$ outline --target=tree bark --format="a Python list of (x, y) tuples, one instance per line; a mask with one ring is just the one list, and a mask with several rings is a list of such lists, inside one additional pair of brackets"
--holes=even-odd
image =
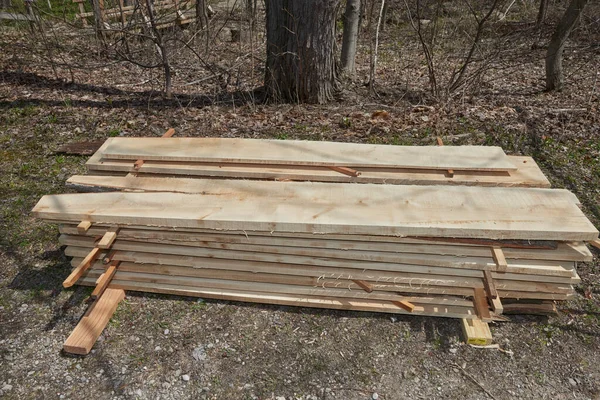
[(341, 69), (346, 72), (351, 74), (355, 74), (355, 61), (358, 37), (361, 2), (360, 0), (347, 0), (345, 12), (343, 20), (344, 24), (341, 58)]
[(545, 62), (546, 76), (546, 90), (562, 90), (564, 83), (564, 78), (562, 64), (562, 57), (565, 44), (573, 28), (579, 19), (581, 13), (589, 0), (571, 0), (565, 13), (557, 26), (555, 31), (548, 46)]
[(265, 78), (265, 85), (268, 98), (277, 101), (316, 103), (322, 104), (332, 100), (337, 87), (335, 61), (335, 21), (340, 0), (265, 0), (266, 16), (267, 50)]
[(548, 0), (541, 0), (536, 21), (536, 26), (535, 24), (536, 29), (542, 28), (541, 27), (546, 17), (548, 6)]
[(207, 11), (206, 0), (197, 0), (196, 3), (196, 24), (198, 29), (201, 30), (205, 29), (208, 25), (208, 13)]

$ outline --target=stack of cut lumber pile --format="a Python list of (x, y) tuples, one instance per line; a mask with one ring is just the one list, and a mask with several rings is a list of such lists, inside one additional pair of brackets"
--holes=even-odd
[[(110, 138), (87, 163), (91, 171), (99, 173), (101, 167), (113, 175), (74, 176), (68, 181), (80, 189), (123, 190), (119, 192), (69, 194), (44, 196), (33, 210), (36, 216), (60, 224), (60, 240), (75, 269), (64, 285), (78, 284), (96, 286), (93, 296), (98, 298), (106, 288), (164, 293), (275, 304), (462, 318), (465, 331), (479, 343), (487, 343), (487, 332), (470, 332), (482, 322), (501, 320), (503, 311), (552, 311), (554, 300), (564, 300), (574, 295), (573, 285), (579, 282), (575, 263), (593, 258), (584, 242), (597, 240), (598, 231), (583, 214), (575, 196), (566, 190), (522, 187), (547, 185), (547, 181), (531, 158), (506, 156), (501, 149), (489, 147), (406, 147), (230, 139)], [(366, 175), (375, 182), (414, 183), (414, 185), (342, 184), (335, 182), (282, 182), (264, 180), (202, 179), (207, 176), (234, 177), (234, 170), (243, 178), (286, 179), (359, 182)], [(397, 176), (383, 178), (380, 173)]]
[[(442, 146), (394, 146), (323, 142), (209, 138), (111, 138), (87, 162), (88, 174), (93, 175), (123, 176), (134, 171), (138, 176), (155, 177), (178, 176), (192, 177), (251, 179), (288, 181), (342, 182), (393, 184), (450, 185), (550, 187), (550, 183), (531, 157), (507, 156), (499, 147), (463, 146), (458, 147)], [(121, 180), (104, 180), (88, 177), (74, 177), (69, 182), (75, 185), (105, 186), (116, 189), (124, 189)]]

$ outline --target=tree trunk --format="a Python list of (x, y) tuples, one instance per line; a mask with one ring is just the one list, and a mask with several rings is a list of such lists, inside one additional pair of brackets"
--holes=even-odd
[(198, 29), (201, 30), (205, 29), (208, 25), (208, 15), (207, 11), (206, 0), (197, 0), (196, 3), (196, 24)]
[(572, 30), (589, 0), (571, 0), (571, 1), (565, 13), (557, 26), (555, 31), (548, 46), (545, 63), (546, 71), (546, 90), (562, 90), (564, 83), (564, 79), (562, 67), (562, 56), (565, 44)]
[(536, 29), (542, 28), (541, 27), (546, 17), (548, 6), (548, 0), (541, 0), (539, 9), (536, 21), (536, 26), (535, 24)]
[(271, 100), (292, 102), (323, 103), (332, 100), (337, 87), (335, 65), (335, 21), (340, 0), (265, 0), (266, 16), (267, 50), (265, 77), (265, 84), (267, 95)]
[(351, 74), (355, 74), (355, 60), (359, 27), (360, 11), (360, 0), (347, 0), (345, 12), (343, 20), (344, 20), (344, 25), (341, 58), (341, 66), (342, 70)]

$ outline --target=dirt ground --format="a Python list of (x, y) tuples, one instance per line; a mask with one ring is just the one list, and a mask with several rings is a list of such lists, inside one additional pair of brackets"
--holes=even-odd
[[(587, 216), (600, 228), (600, 135), (598, 71), (598, 26), (579, 30), (566, 50), (567, 88), (561, 93), (543, 93), (543, 49), (527, 26), (506, 23), (502, 29), (516, 33), (512, 57), (488, 72), (478, 91), (442, 102), (426, 92), (427, 76), (419, 57), (419, 43), (399, 41), (394, 25), (388, 28), (381, 42), (377, 95), (370, 94), (362, 84), (368, 75), (368, 43), (362, 43), (357, 79), (345, 85), (339, 100), (327, 105), (264, 104), (251, 100), (261, 94), (247, 90), (259, 86), (263, 66), (256, 64), (254, 74), (246, 69), (238, 86), (208, 81), (198, 85), (176, 86), (188, 77), (182, 60), (172, 99), (161, 98), (158, 72), (123, 63), (99, 67), (102, 55), (82, 52), (76, 39), (61, 48), (64, 59), (87, 56), (96, 67), (73, 69), (74, 84), (66, 68), (58, 67), (58, 79), (40, 52), (30, 51), (24, 27), (0, 26), (0, 371), (0, 397), (10, 399), (82, 398), (93, 399), (451, 399), (600, 399), (600, 252), (593, 250), (596, 261), (577, 265), (582, 281), (573, 300), (558, 304), (559, 316), (510, 316), (510, 321), (491, 325), (492, 332), (501, 349), (477, 349), (463, 344), (459, 320), (274, 306), (130, 292), (88, 357), (72, 357), (61, 352), (62, 344), (86, 309), (87, 288), (63, 289), (61, 284), (69, 272), (69, 261), (58, 244), (58, 227), (33, 219), (28, 213), (42, 195), (67, 192), (66, 178), (85, 171), (86, 156), (56, 154), (59, 145), (85, 140), (100, 140), (113, 136), (158, 136), (173, 126), (179, 136), (208, 136), (348, 141), (370, 143), (432, 145), (439, 134), (448, 145), (473, 144), (502, 146), (508, 154), (533, 156), (556, 188), (567, 188), (577, 195)], [(371, 119), (373, 111), (387, 110), (390, 119)], [(551, 19), (541, 34), (543, 44), (551, 33)], [(398, 30), (407, 28), (398, 21)]]

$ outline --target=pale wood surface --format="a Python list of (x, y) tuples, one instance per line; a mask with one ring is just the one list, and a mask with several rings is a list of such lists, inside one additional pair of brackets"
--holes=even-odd
[[(139, 281), (162, 283), (169, 282), (170, 277), (186, 277), (182, 281), (187, 282), (187, 286), (193, 285), (194, 280), (189, 278), (199, 278), (268, 283), (317, 287), (322, 288), (343, 289), (342, 298), (347, 291), (361, 291), (361, 287), (351, 280), (346, 280), (336, 277), (318, 277), (286, 275), (278, 274), (276, 270), (269, 273), (255, 273), (244, 271), (181, 267), (167, 265), (141, 264), (122, 262), (116, 274), (116, 278), (123, 281), (137, 281), (138, 272), (143, 274)], [(392, 282), (374, 280), (366, 282), (372, 285), (374, 291), (381, 292), (391, 292), (407, 294), (434, 295), (455, 295), (468, 297), (473, 295), (473, 288), (481, 286), (481, 280), (474, 282), (473, 287), (466, 284), (462, 287), (444, 286), (451, 285), (452, 276), (446, 283), (441, 276), (439, 279), (423, 275), (422, 279), (396, 279)], [(573, 288), (554, 284), (542, 284), (535, 282), (500, 281), (502, 288), (497, 292), (504, 298), (548, 300), (564, 300), (573, 296)], [(102, 275), (105, 271), (100, 263), (96, 263), (78, 283), (83, 284)]]
[[(227, 234), (219, 232), (205, 233), (177, 232), (133, 229), (126, 228), (119, 231), (119, 238), (127, 240), (193, 246), (202, 246), (206, 243), (240, 244), (251, 245), (284, 246), (324, 249), (354, 250), (402, 253), (436, 254), (443, 255), (489, 257), (491, 252), (488, 247), (446, 243), (427, 240), (419, 240), (407, 238), (397, 238), (395, 243), (368, 241), (329, 239), (329, 235), (325, 235), (309, 238), (272, 236), (267, 234), (263, 235), (254, 235), (231, 233)], [(503, 249), (507, 259), (527, 259), (565, 261), (590, 261), (594, 258), (584, 242), (559, 242), (556, 249), (551, 250), (541, 249), (507, 248)], [(80, 234), (74, 227), (64, 225), (59, 227), (60, 233), (71, 235)], [(105, 232), (105, 228), (97, 227), (90, 230), (84, 234), (92, 237), (101, 236)]]
[(363, 311), (432, 316), (455, 318), (477, 318), (472, 307), (442, 306), (431, 304), (423, 304), (415, 303), (416, 309), (411, 313), (399, 308), (390, 302), (386, 301), (363, 299), (353, 299), (329, 297), (318, 297), (302, 295), (287, 295), (238, 290), (234, 290), (188, 287), (190, 286), (136, 282), (113, 280), (109, 288), (157, 293), (173, 294), (177, 295), (237, 301), (319, 308), (337, 309)]
[[(295, 247), (288, 248), (273, 246), (263, 252), (254, 250), (254, 246), (247, 246), (244, 250), (239, 250), (239, 245), (234, 249), (221, 246), (214, 248), (183, 246), (164, 244), (123, 241), (118, 240), (113, 244), (112, 249), (122, 251), (130, 251), (210, 258), (245, 260), (308, 265), (319, 265), (335, 267), (344, 266), (352, 266), (363, 269), (388, 269), (401, 268), (403, 264), (438, 267), (464, 268), (474, 270), (495, 269), (496, 265), (491, 258), (465, 257), (460, 257), (437, 255), (426, 255), (410, 253), (400, 253), (396, 254), (373, 252), (359, 252), (339, 250), (330, 250), (306, 249)], [(513, 273), (517, 273), (568, 277), (572, 274), (573, 262), (565, 262), (530, 260), (516, 260), (507, 270)], [(59, 239), (60, 244), (81, 247), (93, 246), (95, 240), (91, 238), (65, 235), (61, 235)]]
[[(280, 166), (253, 164), (183, 163), (147, 161), (138, 170), (140, 177), (152, 178), (148, 174), (156, 176), (182, 176), (223, 178), (288, 180), (304, 181), (391, 184), (444, 185), (453, 185), (539, 187), (550, 188), (550, 183), (531, 157), (510, 156), (506, 157), (517, 169), (509, 172), (455, 171), (453, 178), (446, 177), (446, 171), (434, 170), (373, 168), (362, 168), (358, 177), (352, 177), (341, 174), (324, 167), (304, 166)], [(101, 187), (125, 190), (134, 190), (157, 191), (154, 185), (162, 181), (97, 179), (91, 176), (73, 176), (66, 183), (82, 190), (86, 187)], [(86, 162), (89, 173), (95, 175), (102, 173), (114, 175), (133, 171), (131, 161), (103, 159), (101, 153), (97, 153)]]
[(151, 161), (229, 162), (286, 165), (318, 165), (350, 167), (354, 169), (361, 167), (382, 167), (454, 170), (511, 171), (516, 169), (507, 159), (504, 151), (500, 147), (477, 146), (399, 146), (307, 141), (215, 138), (112, 138), (103, 152), (105, 158)]
[(144, 225), (189, 228), (229, 229), (266, 231), (403, 236), (420, 236), (507, 239), (576, 241), (597, 239), (599, 233), (576, 204), (572, 193), (561, 189), (499, 188), (432, 186), (361, 185), (298, 182), (216, 181), (205, 182), (207, 191), (202, 196), (176, 193), (104, 193), (49, 195), (43, 197), (33, 209), (34, 215), (44, 219), (81, 221), (87, 219), (94, 223)]
[(97, 299), (83, 317), (65, 342), (63, 348), (65, 352), (82, 355), (88, 354), (116, 309), (120, 301), (124, 300), (125, 294), (122, 289), (113, 288), (109, 288), (104, 291), (102, 296)]
[[(424, 286), (436, 286), (466, 288), (483, 288), (483, 280), (479, 277), (452, 275), (452, 270), (446, 275), (431, 275), (426, 272), (420, 273), (416, 272), (362, 271), (355, 271), (345, 268), (323, 268), (298, 266), (294, 269), (289, 269), (285, 265), (249, 262), (234, 262), (227, 260), (214, 260), (205, 264), (201, 262), (186, 266), (166, 264), (172, 260), (168, 258), (153, 261), (165, 264), (155, 264), (148, 258), (144, 258), (140, 261), (126, 254), (124, 258), (131, 261), (119, 263), (119, 269), (123, 271), (156, 273), (165, 275), (244, 280), (262, 282), (307, 284), (315, 286), (325, 283), (330, 287), (356, 288), (355, 281), (367, 282), (378, 290), (393, 290), (411, 285), (415, 287)], [(496, 279), (494, 284), (499, 290), (525, 292), (554, 293), (567, 295), (573, 293), (572, 281), (567, 279), (556, 282), (545, 282), (536, 280), (536, 276), (519, 275), (519, 279), (514, 279), (515, 275), (509, 274)], [(73, 260), (80, 260), (79, 249), (68, 247), (69, 255), (74, 256)], [(103, 268), (101, 262), (95, 262), (94, 267)], [(473, 293), (466, 293), (467, 297)], [(71, 265), (76, 266), (75, 261)]]

